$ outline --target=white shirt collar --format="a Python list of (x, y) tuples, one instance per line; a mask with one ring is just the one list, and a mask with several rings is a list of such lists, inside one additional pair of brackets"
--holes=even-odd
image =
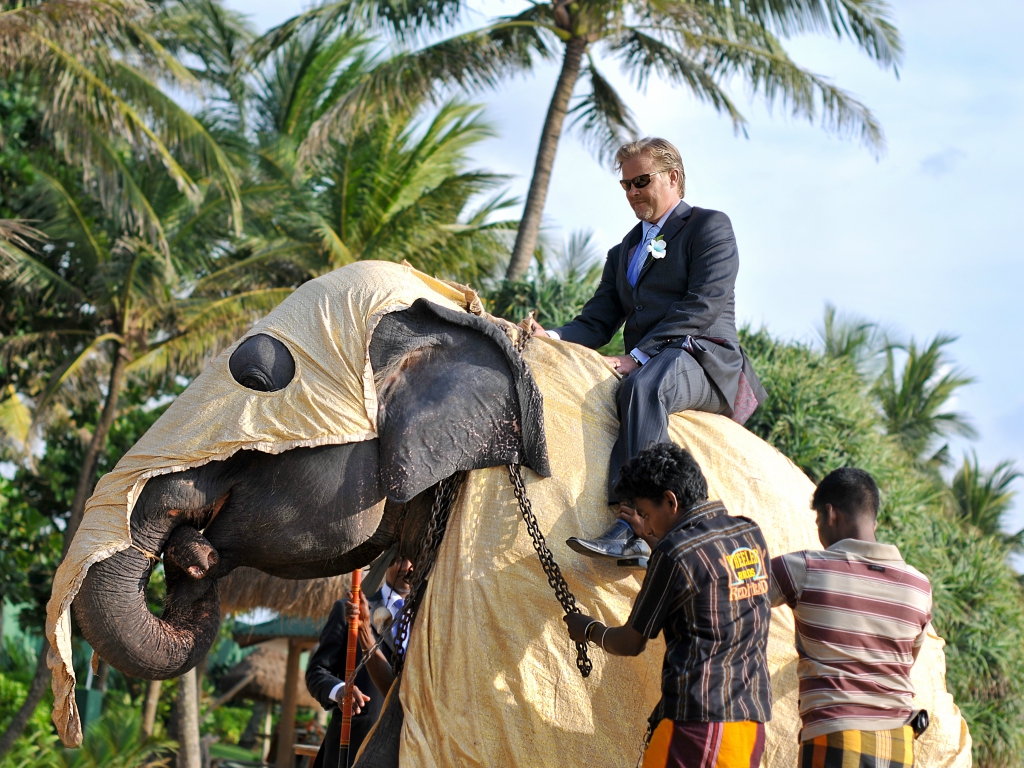
[(394, 591), (392, 587), (385, 581), (381, 588), (381, 594), (384, 600), (386, 606), (395, 616), (398, 612), (394, 605), (397, 601), (403, 599), (401, 595)]
[(657, 228), (658, 233), (659, 232), (667, 220), (678, 207), (682, 201), (681, 199), (677, 205), (669, 209), (659, 220), (656, 224), (645, 221), (642, 221), (643, 233), (643, 238), (646, 240), (650, 234), (652, 228)]

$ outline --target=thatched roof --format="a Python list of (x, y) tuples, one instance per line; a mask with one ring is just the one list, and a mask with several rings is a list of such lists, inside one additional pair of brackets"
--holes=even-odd
[[(283, 701), (287, 659), (287, 654), (280, 649), (264, 646), (259, 648), (236, 665), (221, 678), (218, 687), (220, 693), (226, 693), (244, 681), (249, 680), (231, 697), (238, 699), (254, 699), (277, 702)], [(303, 681), (299, 681), (297, 706), (320, 709), (319, 705), (308, 692)]]
[(290, 580), (273, 577), (248, 567), (240, 567), (218, 582), (222, 614), (239, 613), (262, 607), (277, 611), (284, 616), (321, 618), (326, 619), (336, 601), (346, 596), (350, 587), (350, 576), (346, 574), (329, 578), (301, 580)]

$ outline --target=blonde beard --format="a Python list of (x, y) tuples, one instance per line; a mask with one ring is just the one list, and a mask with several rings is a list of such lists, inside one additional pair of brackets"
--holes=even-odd
[(649, 203), (645, 203), (642, 212), (636, 210), (636, 208), (633, 209), (635, 214), (639, 220), (650, 223), (654, 217), (654, 207)]

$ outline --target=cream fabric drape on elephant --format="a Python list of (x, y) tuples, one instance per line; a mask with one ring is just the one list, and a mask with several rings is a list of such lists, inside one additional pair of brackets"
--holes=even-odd
[[(640, 755), (647, 718), (659, 696), (663, 642), (659, 638), (636, 660), (608, 656), (592, 648), (593, 672), (586, 681), (580, 676), (556, 599), (545, 578), (518, 510), (505, 467), (470, 472), (454, 511), (411, 638), (400, 695), (406, 717), (401, 737), (401, 765), (419, 768), (517, 766), (633, 766)], [(606, 466), (617, 428), (614, 392), (617, 380), (596, 354), (575, 345), (538, 338), (529, 343), (525, 355), (545, 398), (545, 424), (553, 477), (544, 479), (526, 470), (528, 493), (549, 545), (582, 609), (608, 623), (623, 623), (639, 588), (644, 572), (619, 568), (612, 562), (581, 557), (564, 546), (566, 537), (597, 535), (612, 521), (605, 495)], [(708, 478), (711, 497), (723, 500), (731, 513), (751, 517), (762, 526), (771, 554), (820, 547), (809, 502), (814, 485), (780, 452), (725, 417), (691, 412), (672, 417), (671, 437), (694, 454)], [(943, 641), (930, 635), (913, 670), (917, 705), (929, 709), (933, 725), (917, 743), (919, 767), (951, 768), (971, 765), (970, 738), (962, 717), (945, 688)], [(788, 608), (773, 610), (769, 649), (774, 701), (763, 765), (777, 768), (795, 767), (799, 726), (793, 614)]]
[[(110, 472), (101, 479), (86, 506), (83, 521), (55, 578), (47, 615), (48, 663), (53, 673), (54, 708), (52, 718), (65, 745), (80, 745), (82, 734), (74, 697), (75, 674), (72, 664), (70, 606), (90, 566), (132, 545), (129, 520), (133, 508), (148, 478), (224, 459), (243, 449), (279, 453), (295, 448), (365, 441), (376, 437), (377, 400), (367, 351), (373, 328), (382, 314), (405, 308), (421, 297), (456, 311), (482, 311), (473, 291), (429, 277), (406, 265), (369, 261), (354, 263), (301, 286), (239, 341), (216, 358)], [(230, 355), (244, 339), (264, 331), (286, 344), (296, 364), (294, 379), (284, 390), (271, 393), (254, 392), (236, 383), (227, 368)]]

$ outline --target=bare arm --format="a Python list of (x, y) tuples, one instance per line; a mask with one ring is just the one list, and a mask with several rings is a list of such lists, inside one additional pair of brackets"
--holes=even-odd
[[(613, 655), (624, 656), (636, 656), (643, 652), (648, 641), (644, 636), (628, 625), (617, 627), (608, 627), (597, 621), (590, 629), (590, 640), (600, 645), (605, 652)], [(587, 642), (584, 633), (595, 620), (585, 614), (570, 614), (563, 617), (568, 627), (570, 638), (576, 642)]]
[[(394, 675), (391, 666), (378, 647), (366, 660), (366, 669), (374, 685), (385, 697), (394, 681)], [(371, 626), (369, 606), (365, 594), (361, 594), (360, 605), (358, 609), (359, 625), (359, 644), (364, 653), (376, 643)], [(351, 618), (355, 617), (357, 609), (349, 602), (346, 606), (347, 617)]]

